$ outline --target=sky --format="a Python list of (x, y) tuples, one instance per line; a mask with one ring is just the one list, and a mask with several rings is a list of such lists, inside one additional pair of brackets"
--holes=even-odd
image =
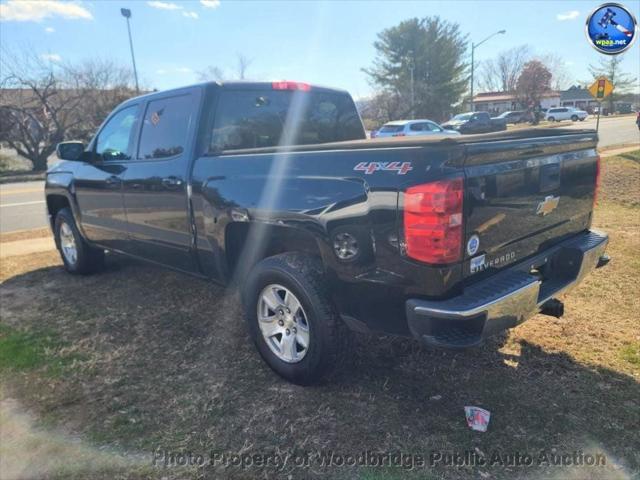
[[(367, 97), (374, 91), (362, 69), (370, 66), (375, 56), (374, 42), (378, 32), (409, 18), (437, 15), (446, 20), (458, 23), (471, 41), (478, 42), (498, 30), (506, 29), (506, 34), (493, 37), (476, 50), (476, 65), (504, 50), (525, 44), (529, 44), (535, 54), (553, 53), (561, 57), (572, 82), (589, 80), (588, 64), (596, 63), (602, 55), (588, 44), (584, 31), (587, 15), (604, 2), (551, 0), (473, 1), (323, 1), (175, 0), (135, 1), (103, 0), (65, 2), (53, 0), (0, 0), (0, 44), (7, 49), (29, 48), (50, 62), (73, 61), (99, 57), (130, 65), (131, 60), (125, 19), (120, 14), (121, 6), (132, 10), (131, 26), (139, 77), (145, 87), (163, 90), (198, 82), (198, 73), (210, 66), (220, 67), (228, 77), (236, 77), (238, 53), (251, 59), (246, 78), (257, 80), (287, 79), (346, 89), (356, 98)], [(623, 69), (640, 79), (640, 40), (625, 53)], [(639, 19), (640, 0), (622, 1)]]

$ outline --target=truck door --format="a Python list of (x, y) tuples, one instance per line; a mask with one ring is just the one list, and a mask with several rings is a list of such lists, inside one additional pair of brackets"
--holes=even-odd
[(123, 196), (130, 238), (134, 254), (145, 259), (188, 272), (197, 272), (197, 263), (192, 251), (192, 236), (188, 193), (189, 167), (192, 154), (201, 89), (185, 89), (155, 96), (148, 100), (144, 108), (136, 158), (130, 164), (124, 179)]
[(92, 151), (90, 161), (82, 164), (75, 175), (73, 184), (77, 203), (79, 207), (79, 223), (86, 237), (91, 241), (107, 248), (128, 252), (129, 245), (122, 193), (122, 180), (132, 158), (139, 117), (140, 105), (129, 105), (113, 113), (103, 126), (90, 147)]

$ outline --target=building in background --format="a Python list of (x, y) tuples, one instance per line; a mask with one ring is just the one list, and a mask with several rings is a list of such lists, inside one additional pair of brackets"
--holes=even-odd
[[(506, 111), (523, 110), (527, 107), (520, 104), (515, 93), (501, 92), (485, 92), (474, 96), (475, 111), (485, 111), (494, 116), (502, 113)], [(561, 92), (552, 91), (544, 94), (541, 99), (541, 108), (544, 109), (560, 106), (561, 96)]]
[(584, 110), (590, 113), (594, 112), (594, 108), (598, 106), (598, 103), (587, 89), (579, 86), (573, 86), (566, 90), (561, 92), (561, 106), (566, 107), (572, 107)]

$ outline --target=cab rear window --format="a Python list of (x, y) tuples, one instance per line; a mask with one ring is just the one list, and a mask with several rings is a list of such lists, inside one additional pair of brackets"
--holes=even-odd
[(257, 90), (223, 90), (220, 94), (210, 138), (209, 149), (210, 153), (241, 149), (261, 148), (288, 145), (304, 145), (361, 139), (365, 137), (362, 125), (355, 106), (349, 95), (340, 93), (324, 92)]

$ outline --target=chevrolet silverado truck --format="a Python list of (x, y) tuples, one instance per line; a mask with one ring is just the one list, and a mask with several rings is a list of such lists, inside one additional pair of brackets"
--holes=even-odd
[(537, 313), (560, 316), (564, 305), (556, 298), (576, 285), (592, 270), (606, 263), (607, 235), (590, 229), (599, 176), (596, 132), (589, 130), (533, 129), (458, 137), (414, 137), (368, 140), (352, 98), (345, 92), (294, 82), (267, 83), (210, 83), (137, 97), (124, 102), (111, 113), (88, 145), (68, 141), (57, 146), (61, 161), (47, 172), (45, 196), (51, 225), (66, 271), (82, 275), (101, 269), (106, 251), (124, 254), (239, 289), (250, 335), (265, 362), (285, 379), (302, 385), (317, 381), (349, 352), (352, 330), (411, 336), (426, 345), (440, 347), (473, 347), (488, 336), (513, 327)]

